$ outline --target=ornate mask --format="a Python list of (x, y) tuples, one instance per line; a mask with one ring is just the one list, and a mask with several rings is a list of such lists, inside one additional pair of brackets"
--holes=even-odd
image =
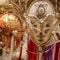
[(50, 2), (44, 1), (36, 1), (38, 2), (33, 2), (29, 8), (26, 16), (25, 16), (27, 20), (26, 21), (28, 24), (28, 29), (33, 41), (34, 42), (39, 45), (45, 45), (46, 42), (50, 40), (48, 39), (52, 36), (52, 32), (54, 29), (54, 27), (57, 21), (57, 19), (55, 17), (55, 10), (53, 6)]

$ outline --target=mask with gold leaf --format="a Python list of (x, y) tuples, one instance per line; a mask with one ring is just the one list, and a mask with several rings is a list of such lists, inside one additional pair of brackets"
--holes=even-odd
[(52, 4), (48, 1), (35, 1), (37, 2), (34, 1), (29, 8), (26, 15), (25, 14), (26, 22), (27, 24), (28, 22), (28, 30), (31, 36), (33, 42), (37, 43), (35, 44), (42, 46), (40, 45), (45, 45), (48, 40), (49, 42), (50, 37), (52, 36), (52, 32), (54, 29), (55, 23), (56, 25), (57, 19), (55, 17), (55, 10)]

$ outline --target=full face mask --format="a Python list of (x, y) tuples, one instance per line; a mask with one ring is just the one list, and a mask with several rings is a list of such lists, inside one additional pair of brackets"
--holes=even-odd
[(55, 10), (52, 4), (48, 1), (35, 1), (37, 2), (33, 2), (29, 8), (26, 15), (25, 15), (27, 26), (28, 24), (28, 29), (31, 36), (33, 42), (34, 42), (38, 45), (45, 45), (46, 42), (49, 41), (50, 37), (52, 36), (52, 32), (54, 29), (55, 23), (56, 25), (57, 19), (55, 17)]

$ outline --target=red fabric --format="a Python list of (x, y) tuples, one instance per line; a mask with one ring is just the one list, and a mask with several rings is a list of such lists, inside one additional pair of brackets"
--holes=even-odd
[(37, 53), (38, 49), (36, 45), (36, 44), (33, 43), (31, 39), (28, 44), (28, 52), (27, 50), (28, 54), (28, 60), (38, 60), (38, 53), (37, 55), (38, 51)]
[[(57, 43), (56, 44), (56, 49), (55, 56), (55, 60), (60, 60), (60, 42), (59, 42)], [(60, 41), (60, 34), (58, 33), (56, 33), (57, 36)]]
[[(54, 45), (48, 46), (47, 49), (51, 48), (49, 51), (45, 52), (42, 57), (44, 58), (41, 60), (60, 60), (60, 42), (58, 42)], [(54, 47), (52, 48), (50, 47)], [(54, 50), (55, 50), (55, 51), (54, 52)]]
[[(37, 54), (33, 54), (35, 53), (39, 53), (37, 51), (38, 49), (36, 45), (36, 44), (33, 43), (31, 39), (28, 44), (28, 48), (27, 52), (28, 56), (28, 60), (38, 60), (38, 55)], [(20, 51), (19, 59), (17, 60), (23, 60), (21, 59), (22, 53), (22, 48)], [(33, 53), (31, 53), (32, 51)]]
[[(57, 43), (56, 44), (56, 49), (55, 56), (55, 60), (60, 60), (60, 42), (59, 42)], [(60, 34), (58, 33), (56, 33), (57, 36), (60, 41)]]
[(57, 43), (56, 44), (56, 49), (55, 56), (55, 60), (60, 60), (59, 54), (60, 56), (59, 52), (60, 54), (60, 42), (59, 42)]

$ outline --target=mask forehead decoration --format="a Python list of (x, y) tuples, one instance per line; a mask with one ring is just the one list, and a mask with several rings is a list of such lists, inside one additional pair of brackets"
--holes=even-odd
[(49, 2), (45, 1), (36, 1), (38, 2), (33, 2), (29, 8), (26, 16), (25, 16), (27, 20), (25, 21), (28, 23), (29, 27), (28, 28), (30, 32), (30, 34), (32, 38), (33, 42), (34, 42), (38, 45), (45, 45), (48, 40), (49, 42), (49, 38), (52, 36), (52, 32), (54, 29), (55, 23), (56, 25), (57, 19), (55, 17), (55, 10), (52, 4), (48, 1)]
[(42, 1), (38, 1), (36, 2), (31, 4), (30, 8), (29, 9), (28, 14), (31, 16), (35, 16), (39, 14), (40, 16), (43, 15), (41, 16), (45, 15), (45, 16), (49, 14), (50, 16), (50, 14), (54, 14), (56, 12), (53, 11), (54, 9), (51, 3), (50, 2)]

